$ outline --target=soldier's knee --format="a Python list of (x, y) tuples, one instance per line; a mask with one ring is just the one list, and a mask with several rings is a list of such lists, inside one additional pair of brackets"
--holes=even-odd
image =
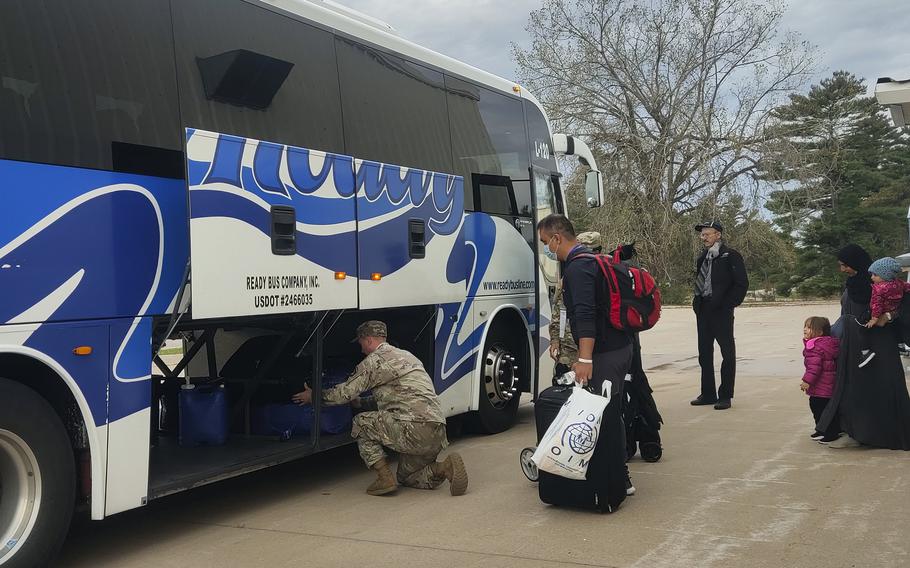
[(352, 422), (354, 426), (361, 427), (373, 421), (373, 415), (375, 415), (375, 412), (365, 412), (354, 415)]

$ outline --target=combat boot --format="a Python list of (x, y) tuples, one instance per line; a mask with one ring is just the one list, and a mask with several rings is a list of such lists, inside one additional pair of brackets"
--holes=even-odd
[(394, 476), (387, 462), (383, 459), (376, 463), (372, 467), (377, 473), (377, 479), (367, 488), (366, 492), (370, 495), (382, 495), (394, 492), (397, 488), (397, 484)]
[(468, 483), (468, 477), (462, 457), (457, 452), (452, 452), (441, 462), (437, 462), (432, 465), (434, 475), (447, 479), (450, 485), (450, 493), (454, 496), (463, 495), (466, 491)]

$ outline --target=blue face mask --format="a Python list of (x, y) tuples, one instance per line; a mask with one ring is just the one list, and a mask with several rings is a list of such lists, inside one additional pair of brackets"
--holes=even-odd
[(543, 252), (544, 252), (545, 256), (551, 260), (556, 261), (558, 261), (557, 253), (551, 250), (550, 249), (549, 243), (552, 242), (552, 238), (548, 242)]

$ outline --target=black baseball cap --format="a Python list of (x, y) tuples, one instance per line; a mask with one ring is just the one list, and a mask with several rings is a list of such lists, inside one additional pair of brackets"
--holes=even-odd
[(699, 232), (703, 229), (708, 228), (712, 228), (719, 232), (723, 232), (723, 227), (721, 223), (715, 220), (711, 220), (713, 221), (702, 222), (695, 225), (695, 231)]

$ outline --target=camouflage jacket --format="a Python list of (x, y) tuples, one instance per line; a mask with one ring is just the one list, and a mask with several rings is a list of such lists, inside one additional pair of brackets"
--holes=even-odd
[(557, 362), (570, 366), (577, 361), (577, 346), (571, 333), (570, 327), (567, 321), (564, 331), (564, 335), (560, 339), (560, 312), (563, 308), (563, 288), (561, 280), (556, 288), (553, 301), (549, 331), (551, 344), (558, 341), (559, 347), (559, 354)]
[(397, 419), (407, 421), (445, 423), (434, 387), (421, 362), (411, 353), (384, 343), (362, 361), (345, 383), (323, 392), (322, 399), (327, 405), (338, 405), (348, 403), (362, 393), (371, 389), (378, 410), (387, 412)]
[[(563, 307), (562, 296), (562, 283), (561, 281), (556, 285), (551, 307), (551, 320), (549, 326), (549, 335), (551, 343), (553, 342), (557, 342), (561, 339), (559, 334), (560, 320), (560, 311)], [(569, 333), (568, 326), (566, 326), (566, 333)]]

